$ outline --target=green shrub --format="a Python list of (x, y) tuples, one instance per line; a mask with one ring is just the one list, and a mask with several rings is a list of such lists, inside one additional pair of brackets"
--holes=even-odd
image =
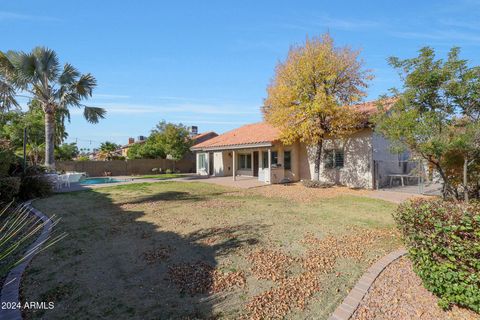
[(49, 195), (53, 192), (53, 185), (52, 181), (48, 179), (45, 175), (45, 168), (40, 166), (31, 166), (25, 169), (25, 173), (21, 177), (21, 183), (19, 193), (19, 199), (26, 200), (39, 197), (45, 197)]
[(422, 199), (403, 203), (397, 210), (394, 217), (404, 235), (405, 240), (415, 271), (423, 281), (425, 287), (440, 298), (439, 305), (446, 310), (454, 304), (472, 309), (480, 313), (480, 202), (468, 204), (448, 202), (440, 200), (430, 200)]
[(171, 174), (172, 172), (172, 170), (170, 169), (166, 169), (165, 172), (165, 174)]
[(333, 186), (333, 184), (328, 183), (315, 180), (302, 180), (303, 187), (304, 186), (308, 188), (328, 188)]
[(20, 178), (18, 177), (2, 177), (4, 178), (0, 178), (0, 202), (9, 202), (13, 200), (18, 194), (20, 189)]
[(19, 199), (26, 200), (41, 197), (45, 197), (53, 193), (53, 186), (52, 182), (42, 175), (35, 175), (33, 176), (23, 176), (21, 179), (21, 183), (19, 193)]
[(9, 142), (5, 140), (0, 140), (0, 177), (8, 175), (10, 167), (14, 163), (16, 159), (13, 148), (11, 147)]

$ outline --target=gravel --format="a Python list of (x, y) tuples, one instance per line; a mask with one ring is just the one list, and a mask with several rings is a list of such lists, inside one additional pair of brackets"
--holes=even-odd
[(352, 318), (356, 320), (389, 319), (420, 319), (424, 320), (455, 319), (480, 319), (480, 315), (472, 311), (454, 306), (450, 311), (443, 311), (437, 304), (438, 298), (423, 287), (421, 279), (414, 272), (410, 260), (406, 257), (402, 257), (388, 266), (375, 281), (367, 294)]

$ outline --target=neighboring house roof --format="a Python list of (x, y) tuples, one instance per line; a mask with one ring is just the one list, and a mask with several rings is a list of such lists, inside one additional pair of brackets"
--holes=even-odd
[(131, 147), (132, 145), (146, 142), (146, 138), (145, 140), (141, 140), (135, 141), (132, 143), (124, 145), (120, 147), (120, 151), (122, 149), (127, 149)]
[(213, 138), (218, 136), (219, 135), (215, 132), (213, 131), (209, 131), (207, 132), (198, 134), (192, 137), (192, 138), (194, 145), (196, 145)]
[(239, 147), (255, 145), (270, 145), (275, 141), (279, 139), (280, 131), (265, 122), (258, 122), (260, 123), (248, 124), (236, 129), (227, 132), (216, 137), (195, 145), (192, 149), (194, 150), (209, 149), (215, 149), (225, 147)]
[[(276, 141), (280, 140), (280, 131), (264, 121), (258, 123), (248, 124), (236, 129), (227, 132), (216, 137), (197, 144), (192, 147), (192, 150), (202, 150), (231, 149), (258, 146), (271, 146)], [(378, 112), (378, 101), (371, 101), (351, 106), (369, 117)], [(389, 109), (395, 101), (394, 99), (387, 99), (383, 102), (384, 108)], [(369, 124), (367, 119), (366, 121), (359, 124), (359, 127), (365, 127)]]

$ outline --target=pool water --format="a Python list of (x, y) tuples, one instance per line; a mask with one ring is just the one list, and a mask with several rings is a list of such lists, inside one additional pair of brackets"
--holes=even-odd
[(123, 179), (118, 179), (106, 177), (104, 178), (88, 178), (84, 179), (79, 182), (82, 185), (86, 185), (103, 184), (112, 183), (125, 182), (129, 180)]

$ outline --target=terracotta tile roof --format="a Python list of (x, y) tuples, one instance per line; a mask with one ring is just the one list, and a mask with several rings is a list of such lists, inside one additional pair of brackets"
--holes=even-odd
[[(280, 135), (280, 131), (269, 124), (265, 122), (260, 122), (258, 123), (248, 124), (236, 129), (227, 132), (216, 137), (195, 145), (192, 149), (196, 150), (200, 149), (228, 147), (246, 145), (252, 145), (264, 143), (271, 143), (279, 140)], [(378, 112), (378, 105), (377, 101), (370, 101), (368, 102), (360, 103), (352, 106), (369, 117)], [(387, 109), (391, 107), (396, 100), (390, 98), (385, 100), (384, 105)], [(364, 123), (359, 124), (360, 127), (366, 127), (368, 124), (368, 117)]]
[[(378, 112), (378, 106), (380, 101), (376, 100), (374, 101), (370, 101), (358, 104), (353, 105), (353, 107), (359, 111), (364, 113), (368, 115), (372, 115)], [(384, 108), (389, 109), (396, 102), (396, 98), (389, 98), (382, 100), (381, 103), (382, 104)]]
[(280, 131), (265, 122), (260, 122), (258, 123), (248, 124), (236, 129), (227, 132), (216, 137), (198, 144), (193, 147), (195, 149), (224, 147), (229, 146), (248, 145), (266, 143), (271, 143), (279, 139)]

